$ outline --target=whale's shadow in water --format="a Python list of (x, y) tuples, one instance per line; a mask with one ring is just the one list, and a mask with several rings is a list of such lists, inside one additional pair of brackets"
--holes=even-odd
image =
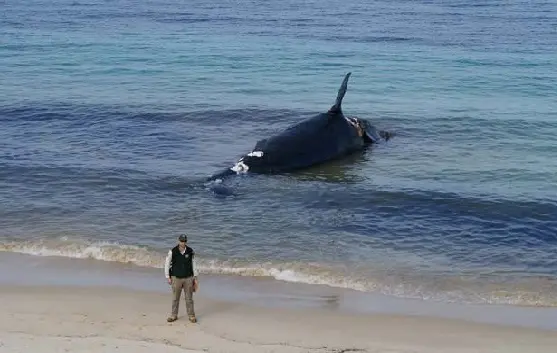
[(333, 160), (322, 164), (309, 167), (306, 169), (285, 173), (283, 175), (302, 182), (314, 182), (337, 183), (353, 183), (360, 182), (366, 178), (358, 173), (360, 171), (364, 168), (364, 165), (371, 162), (366, 156), (371, 153), (371, 150), (362, 150), (349, 155), (342, 159)]

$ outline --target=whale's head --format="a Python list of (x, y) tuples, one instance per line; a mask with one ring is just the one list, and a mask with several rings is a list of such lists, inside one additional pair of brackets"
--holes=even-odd
[(363, 139), (366, 144), (378, 143), (382, 140), (387, 141), (393, 136), (393, 133), (383, 130), (379, 130), (366, 119), (361, 118), (357, 117), (347, 117), (351, 124), (357, 129), (358, 133)]

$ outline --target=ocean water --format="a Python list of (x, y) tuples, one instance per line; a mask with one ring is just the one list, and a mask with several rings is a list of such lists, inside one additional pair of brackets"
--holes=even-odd
[[(181, 232), (187, 233), (199, 259), (202, 272), (274, 277), (278, 280), (322, 284), (402, 297), (465, 303), (557, 306), (557, 15), (555, 1), (331, 1), (147, 1), (2, 0), (0, 28), (0, 250), (30, 254), (89, 258), (162, 268), (165, 253)], [(394, 139), (350, 157), (296, 173), (272, 176), (239, 175), (226, 182), (230, 194), (215, 193), (214, 185), (203, 183), (204, 178), (230, 165), (262, 139), (331, 106), (345, 72), (353, 72), (343, 106), (345, 113), (370, 119), (377, 127), (396, 132)]]

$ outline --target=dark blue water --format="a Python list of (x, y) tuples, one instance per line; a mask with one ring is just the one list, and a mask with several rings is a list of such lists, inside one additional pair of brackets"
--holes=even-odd
[[(205, 272), (271, 276), (283, 280), (319, 283), (409, 297), (470, 302), (557, 306), (557, 99), (557, 7), (553, 2), (439, 1), (258, 2), (244, 1), (209, 3), (198, 1), (33, 1), (3, 1), (0, 30), (0, 250), (89, 258), (161, 267), (164, 254), (179, 232), (188, 233)], [(231, 179), (225, 187), (203, 184), (204, 177), (231, 165), (260, 139), (331, 107), (344, 74), (353, 72), (343, 106), (346, 113), (370, 119), (377, 127), (397, 132), (391, 141), (345, 159), (297, 173), (275, 176), (242, 175)]]

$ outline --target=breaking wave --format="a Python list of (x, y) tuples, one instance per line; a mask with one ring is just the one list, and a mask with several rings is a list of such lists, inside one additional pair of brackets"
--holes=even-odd
[[(240, 259), (199, 258), (198, 261), (200, 273), (204, 274), (248, 276), (253, 277), (270, 277), (281, 281), (320, 285), (415, 299), (465, 303), (557, 307), (557, 281), (548, 277), (534, 277), (517, 281), (485, 276), (445, 276), (421, 274), (410, 275), (406, 272), (397, 273), (393, 272), (367, 271), (358, 272), (342, 267), (332, 267), (324, 264), (301, 262), (252, 262)], [(0, 243), (0, 251), (19, 253), (38, 256), (53, 256), (132, 264), (142, 267), (163, 269), (166, 250), (133, 245), (126, 245), (110, 242), (96, 242), (78, 241), (64, 237), (55, 240), (5, 241)]]

